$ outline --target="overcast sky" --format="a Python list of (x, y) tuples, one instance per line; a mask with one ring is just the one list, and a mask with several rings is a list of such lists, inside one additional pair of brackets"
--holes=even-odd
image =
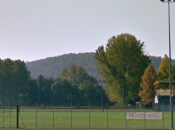
[[(167, 3), (163, 3), (158, 0), (0, 0), (0, 59), (9, 58), (14, 60), (19, 59), (26, 61), (31, 61), (48, 57), (56, 56), (69, 53), (94, 52), (100, 45), (106, 45), (108, 39), (115, 35), (116, 36), (122, 33), (129, 33), (135, 35), (138, 40), (145, 42), (147, 52), (151, 55), (159, 56), (163, 57), (165, 54), (169, 55), (168, 38), (168, 7)], [(175, 59), (175, 3), (171, 3), (171, 34), (172, 58)]]

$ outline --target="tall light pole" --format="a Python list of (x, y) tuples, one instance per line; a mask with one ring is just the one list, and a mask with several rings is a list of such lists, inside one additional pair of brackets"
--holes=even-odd
[(170, 3), (175, 2), (175, 0), (160, 0), (161, 2), (168, 3), (168, 16), (169, 30), (169, 82), (170, 96), (170, 110), (171, 124), (170, 129), (173, 129), (173, 113), (172, 98), (172, 85), (171, 70), (171, 42), (170, 27)]

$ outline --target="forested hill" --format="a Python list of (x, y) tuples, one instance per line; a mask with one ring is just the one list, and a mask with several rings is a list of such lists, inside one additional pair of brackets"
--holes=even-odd
[(44, 76), (45, 77), (50, 77), (57, 78), (59, 74), (60, 74), (63, 69), (67, 69), (72, 65), (78, 65), (83, 66), (88, 73), (90, 75), (97, 78), (100, 78), (97, 71), (96, 62), (93, 58), (94, 53), (80, 53), (76, 54), (70, 53), (69, 54), (65, 54), (60, 56), (45, 58), (47, 59), (36, 60), (38, 61), (27, 62), (26, 65), (28, 69), (31, 73), (32, 78), (37, 78), (40, 74)]
[[(63, 69), (67, 69), (72, 65), (78, 65), (83, 66), (88, 73), (90, 75), (98, 79), (100, 79), (100, 77), (97, 70), (96, 62), (93, 57), (94, 53), (93, 52), (89, 53), (83, 53), (73, 54), (73, 53), (61, 55), (62, 56), (51, 57), (35, 61), (25, 63), (28, 69), (31, 73), (32, 78), (37, 78), (40, 74), (47, 78), (51, 77), (56, 78), (58, 77)], [(158, 69), (161, 61), (161, 57), (150, 56), (150, 58), (153, 64), (156, 69), (157, 71)]]

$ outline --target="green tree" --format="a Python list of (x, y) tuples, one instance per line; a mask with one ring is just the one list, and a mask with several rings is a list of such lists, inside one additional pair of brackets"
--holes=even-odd
[(0, 72), (1, 78), (0, 76), (1, 80), (0, 78), (1, 95), (1, 99), (3, 104), (5, 101), (6, 100), (13, 99), (13, 97), (16, 102), (17, 100), (17, 98), (15, 97), (18, 97), (16, 92), (16, 95), (14, 98), (13, 96), (16, 91), (12, 88), (14, 88), (14, 79), (13, 81), (14, 73), (12, 72), (13, 70), (14, 62), (12, 60), (8, 59), (4, 60), (1, 60)]
[(175, 80), (175, 63), (172, 70), (172, 79)]
[(140, 86), (142, 89), (139, 93), (140, 99), (141, 97), (141, 101), (146, 104), (147, 104), (153, 101), (154, 99), (155, 93), (155, 89), (154, 84), (156, 80), (157, 76), (156, 77), (156, 72), (154, 66), (151, 64), (150, 64), (145, 71), (143, 76), (142, 77), (142, 81)]
[(42, 96), (41, 98), (41, 92), (42, 88), (44, 85), (44, 77), (41, 75), (39, 75), (37, 79), (37, 83), (36, 81), (38, 89), (38, 102), (40, 106), (41, 100)]
[(93, 84), (95, 83), (88, 81), (90, 80), (84, 80), (83, 83), (78, 86), (78, 89), (81, 90), (80, 93), (80, 98), (81, 102), (86, 102), (86, 103), (90, 102), (97, 103), (98, 101), (98, 104), (101, 99), (101, 91), (102, 89), (102, 93), (104, 96), (105, 99), (105, 94), (103, 90), (99, 84)]
[(7, 101), (11, 101), (11, 103), (15, 103), (14, 102), (18, 103), (22, 102), (22, 101), (26, 95), (26, 91), (28, 88), (28, 81), (30, 77), (30, 73), (27, 69), (25, 64), (24, 61), (17, 60), (13, 61), (10, 59), (6, 59), (4, 60), (0, 60), (0, 82), (1, 98), (4, 103), (5, 99)]
[(44, 103), (44, 105), (50, 105), (51, 102), (53, 102), (53, 93), (51, 89), (52, 84), (54, 83), (54, 79), (52, 78), (45, 78), (44, 81), (43, 86), (41, 90), (41, 95), (42, 99), (41, 97), (41, 103)]
[(121, 34), (116, 37), (114, 36), (108, 40), (108, 42), (105, 48), (101, 46), (97, 49), (95, 54), (94, 57), (97, 61), (98, 66), (99, 65), (100, 69), (99, 73), (101, 74), (107, 85), (108, 86), (107, 91), (110, 100), (119, 102), (124, 103), (125, 99), (127, 100), (125, 101), (133, 100), (138, 97), (138, 93), (140, 88), (141, 76), (142, 76), (150, 61), (148, 56), (144, 53), (144, 43), (142, 43), (138, 40), (133, 35), (127, 34)]
[(26, 100), (29, 105), (33, 105), (36, 104), (37, 100), (38, 102), (38, 90), (37, 83), (36, 79), (29, 79), (28, 86), (29, 84), (29, 88), (27, 92), (28, 95), (26, 96)]
[(76, 93), (74, 93), (74, 89), (71, 85), (70, 82), (66, 81), (68, 80), (62, 79), (56, 79), (54, 83), (53, 83), (51, 87), (53, 92), (53, 100), (56, 104), (57, 101), (59, 104), (60, 105), (64, 105), (64, 106), (68, 104), (69, 106), (72, 100), (73, 102), (75, 99), (74, 95), (72, 95)]
[[(78, 105), (85, 103), (85, 102), (88, 103), (89, 101), (94, 102), (100, 101), (100, 94), (103, 93), (104, 97), (104, 99), (106, 99), (106, 95), (101, 87), (98, 83), (98, 81), (93, 77), (88, 74), (82, 66), (79, 66), (73, 65), (68, 69), (64, 69), (61, 74), (61, 76), (60, 76), (62, 80), (67, 80), (71, 84), (74, 89), (74, 93), (72, 93), (72, 97), (75, 99), (78, 99), (75, 101), (79, 104)], [(102, 89), (102, 93), (101, 91)]]
[[(166, 54), (162, 59), (161, 63), (158, 70), (158, 76), (157, 80), (160, 81), (169, 81), (169, 58)], [(169, 87), (169, 85), (159, 85), (159, 88), (162, 89), (168, 89)], [(172, 80), (173, 78), (173, 70), (172, 72)]]
[[(28, 82), (30, 78), (30, 73), (27, 69), (25, 64), (24, 61), (23, 61), (18, 60), (14, 61), (14, 64), (12, 69), (14, 70), (12, 70), (13, 76), (13, 81), (15, 85), (14, 87), (17, 89), (18, 94), (17, 95), (19, 96), (16, 96), (20, 99), (18, 99), (20, 104), (20, 102), (25, 102), (25, 98), (27, 93), (28, 88), (29, 90)], [(14, 96), (15, 98), (15, 95)]]
[(64, 69), (61, 73), (60, 77), (63, 79), (64, 79), (68, 80), (71, 84), (75, 84), (77, 85), (81, 83), (85, 80), (90, 80), (90, 82), (97, 83), (97, 80), (88, 74), (85, 69), (81, 66), (71, 65), (73, 66), (70, 66), (68, 70), (66, 69)]

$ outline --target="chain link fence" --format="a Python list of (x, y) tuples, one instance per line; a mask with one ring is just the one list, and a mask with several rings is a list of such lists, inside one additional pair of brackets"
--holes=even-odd
[[(64, 106), (52, 103), (50, 106), (44, 106), (44, 104), (38, 105), (37, 102), (34, 106), (25, 106), (21, 105), (19, 108), (19, 113), (17, 114), (17, 106), (6, 106), (0, 105), (0, 127), (2, 128), (13, 127), (17, 127), (17, 119), (19, 122), (19, 127), (24, 128), (142, 128), (159, 129), (170, 128), (170, 112), (166, 104), (162, 104), (160, 109), (156, 109), (155, 107), (141, 105), (140, 107), (134, 106), (128, 106), (126, 109), (122, 106), (111, 106), (107, 103), (103, 104), (92, 103), (88, 103), (84, 106), (79, 106), (72, 103), (68, 106)], [(161, 119), (145, 119), (145, 113), (149, 113), (147, 112), (153, 113), (157, 112), (161, 112)], [(144, 114), (144, 118), (140, 119), (126, 119), (128, 112), (134, 112), (134, 114)]]

